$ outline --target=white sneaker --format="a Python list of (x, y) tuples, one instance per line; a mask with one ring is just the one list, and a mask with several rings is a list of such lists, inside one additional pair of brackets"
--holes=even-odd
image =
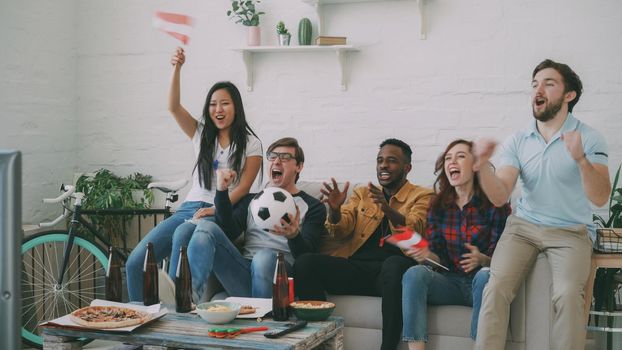
[(162, 304), (167, 305), (174, 307), (176, 306), (175, 293), (175, 284), (169, 276), (163, 269), (159, 269), (159, 297)]

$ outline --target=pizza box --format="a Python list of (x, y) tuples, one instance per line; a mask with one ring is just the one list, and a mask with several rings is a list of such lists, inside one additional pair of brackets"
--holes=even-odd
[[(146, 306), (138, 304), (113, 302), (105, 300), (95, 299), (91, 302), (90, 306), (112, 306), (123, 307), (147, 313), (151, 316), (149, 320), (140, 324), (127, 327), (115, 328), (107, 328), (106, 331), (121, 332), (130, 332), (143, 325), (153, 322), (168, 313), (167, 308), (161, 308), (161, 304), (155, 304), (150, 306)], [(40, 326), (57, 326), (81, 329), (98, 329), (77, 324), (72, 321), (69, 315), (67, 315), (41, 323)]]

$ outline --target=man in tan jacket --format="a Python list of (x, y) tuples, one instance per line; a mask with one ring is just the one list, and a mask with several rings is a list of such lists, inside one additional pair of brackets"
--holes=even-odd
[(433, 192), (429, 189), (412, 184), (406, 178), (412, 167), (411, 160), (412, 151), (409, 146), (401, 140), (387, 139), (381, 143), (376, 160), (377, 177), (380, 188), (370, 182), (367, 186), (355, 189), (345, 205), (349, 182), (340, 190), (334, 178), (332, 184), (324, 183), (323, 194), (323, 202), (328, 204), (329, 210), (326, 226), (329, 235), (321, 249), (323, 254), (306, 254), (299, 257), (295, 263), (296, 292), (301, 300), (326, 300), (325, 292), (333, 294), (382, 296), (383, 334), (382, 349), (396, 349), (402, 326), (401, 297), (401, 281), (403, 273), (417, 262), (402, 253), (398, 248), (384, 243), (384, 238), (393, 233), (396, 227), (406, 226), (418, 232), (423, 232), (426, 224), (426, 214)]

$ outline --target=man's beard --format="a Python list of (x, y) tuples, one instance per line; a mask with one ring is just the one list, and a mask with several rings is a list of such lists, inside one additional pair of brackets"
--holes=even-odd
[(534, 117), (539, 121), (543, 122), (547, 122), (553, 119), (555, 116), (560, 110), (562, 106), (563, 100), (563, 98), (561, 98), (556, 102), (549, 106), (543, 111), (539, 114), (538, 115), (534, 108), (532, 108), (533, 114)]

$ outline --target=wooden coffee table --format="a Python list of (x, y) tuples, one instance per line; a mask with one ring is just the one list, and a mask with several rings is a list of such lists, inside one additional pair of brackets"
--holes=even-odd
[[(267, 350), (286, 349), (306, 350), (315, 348), (321, 345), (320, 349), (343, 350), (343, 330), (344, 322), (342, 317), (330, 317), (327, 321), (317, 322), (311, 322), (304, 328), (276, 339), (269, 339), (263, 336), (263, 332), (258, 332), (242, 334), (233, 339), (222, 339), (207, 337), (207, 329), (221, 326), (209, 324), (195, 314), (185, 314), (169, 313), (160, 319), (137, 329), (130, 333), (123, 333), (101, 330), (81, 330), (51, 326), (45, 326), (43, 332), (43, 349), (81, 349), (82, 345), (78, 338), (85, 338), (109, 340), (130, 344), (143, 345), (144, 350), (156, 350), (171, 348), (200, 349), (263, 349)], [(269, 319), (261, 322), (245, 319), (237, 319), (224, 327), (249, 327), (266, 326), (271, 329), (281, 327), (286, 322), (276, 322)]]

